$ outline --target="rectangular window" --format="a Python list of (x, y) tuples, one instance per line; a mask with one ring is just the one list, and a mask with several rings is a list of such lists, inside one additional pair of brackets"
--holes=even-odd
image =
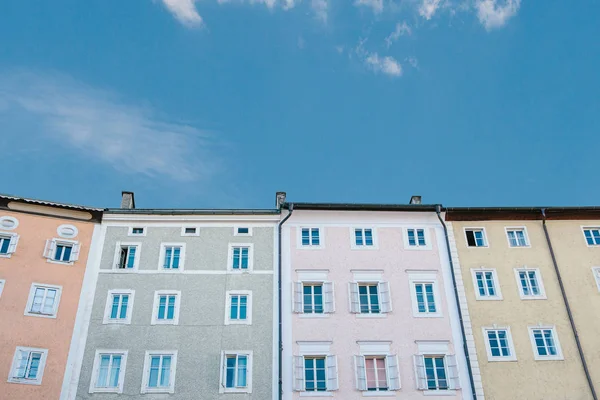
[(303, 284), (303, 313), (311, 313), (320, 314), (324, 312), (323, 305), (323, 284)]
[(0, 254), (5, 255), (7, 255), (10, 244), (11, 238), (10, 236), (6, 236), (2, 235), (1, 237), (0, 235)]
[(174, 393), (175, 377), (177, 355), (177, 351), (159, 351), (153, 352), (147, 351), (145, 359), (142, 393)]
[(471, 269), (475, 290), (476, 299), (481, 300), (501, 300), (502, 298), (499, 286), (497, 280), (496, 269)]
[(424, 356), (423, 359), (425, 367), (425, 373), (427, 381), (427, 390), (448, 390), (449, 388), (445, 364), (445, 356)]
[(358, 287), (359, 292), (360, 308), (360, 313), (363, 314), (367, 313), (372, 314), (376, 314), (380, 313), (378, 286), (377, 284), (359, 284)]
[(367, 386), (367, 391), (388, 391), (387, 378), (386, 357), (365, 357), (365, 363)]
[(196, 227), (185, 226), (181, 228), (181, 236), (199, 236), (199, 229), (200, 228)]
[(600, 245), (600, 228), (584, 228), (584, 235), (586, 242), (588, 246), (595, 246)]
[(95, 392), (122, 393), (125, 369), (127, 357), (127, 351), (97, 350), (96, 352), (92, 374), (92, 381), (90, 387), (90, 392)]
[(374, 246), (373, 234), (372, 229), (367, 229), (356, 228), (354, 231), (354, 243), (356, 247), (370, 246)]
[(5, 257), (10, 257), (11, 254), (15, 253), (16, 249), (19, 239), (19, 235), (15, 234), (11, 234), (7, 233), (8, 234), (0, 234), (0, 256)]
[(175, 270), (179, 268), (180, 264), (181, 251), (181, 247), (177, 246), (165, 246), (164, 251), (163, 268), (169, 270)]
[(144, 235), (145, 231), (143, 227), (132, 227), (130, 233), (132, 235)]
[[(397, 356), (388, 354), (382, 354), (380, 355), (362, 355), (354, 356), (355, 363), (356, 383), (357, 390), (365, 392), (383, 392), (400, 390), (400, 381)], [(382, 346), (387, 346), (389, 351), (389, 345), (384, 345), (378, 343), (374, 345), (379, 348), (379, 350), (383, 352)], [(361, 344), (361, 353), (364, 347), (372, 347), (372, 345), (366, 345)]]
[(233, 246), (232, 249), (232, 263), (231, 268), (236, 271), (249, 270), (250, 248), (245, 246)]
[(232, 352), (222, 352), (222, 368), (220, 392), (234, 392), (251, 393), (251, 352), (242, 352), (238, 353)]
[(107, 302), (105, 308), (105, 313), (103, 323), (106, 324), (128, 324), (131, 322), (131, 318), (133, 306), (134, 294), (134, 290), (123, 290), (115, 289), (108, 292)]
[(507, 228), (506, 230), (510, 248), (511, 247), (527, 247), (528, 245), (527, 235), (524, 228)]
[(46, 241), (46, 245), (44, 251), (44, 257), (52, 262), (65, 263), (71, 263), (78, 260), (80, 248), (80, 243), (73, 241), (69, 241), (61, 239), (50, 239)]
[(248, 227), (235, 227), (234, 234), (236, 236), (251, 236), (252, 234), (251, 229)]
[(178, 323), (180, 307), (181, 292), (177, 291), (155, 291), (155, 297), (152, 324), (170, 324), (177, 325)]
[(326, 365), (326, 357), (304, 357), (305, 390), (308, 391), (327, 391)]
[(226, 306), (225, 325), (234, 324), (252, 324), (252, 292), (244, 290), (245, 291), (226, 291)]
[(472, 228), (474, 229), (466, 229), (465, 231), (467, 242), (467, 247), (487, 247), (486, 239), (484, 230), (477, 228), (478, 229)]
[(417, 303), (417, 309), (420, 314), (437, 313), (437, 310), (435, 301), (434, 288), (433, 283), (414, 283), (414, 287)]
[(515, 269), (516, 276), (519, 287), (520, 295), (522, 299), (544, 299), (546, 298), (544, 289), (539, 270), (537, 269)]
[(119, 257), (117, 265), (116, 264), (117, 269), (134, 269), (136, 265), (136, 260), (137, 246), (133, 245), (121, 245), (120, 248)]
[(319, 228), (301, 228), (301, 242), (302, 246), (320, 246), (320, 232)]
[(563, 359), (561, 350), (556, 333), (555, 328), (553, 327), (529, 327), (530, 336), (534, 350), (534, 358), (537, 360), (561, 360)]
[(409, 247), (425, 247), (426, 245), (425, 233), (424, 229), (407, 229), (407, 231), (408, 243)]
[(388, 313), (392, 311), (392, 307), (389, 286), (389, 282), (364, 283), (350, 282), (349, 285), (350, 307), (350, 311), (357, 314), (370, 315), (384, 313)]
[(14, 383), (30, 384), (39, 385), (41, 384), (47, 356), (48, 350), (46, 349), (21, 347), (17, 347), (15, 353), (8, 381)]
[(56, 318), (62, 288), (60, 286), (56, 286), (37, 284), (33, 283), (31, 288), (25, 315)]
[(486, 346), (488, 354), (488, 361), (512, 361), (516, 360), (510, 332), (507, 328), (483, 328), (484, 335), (486, 342)]

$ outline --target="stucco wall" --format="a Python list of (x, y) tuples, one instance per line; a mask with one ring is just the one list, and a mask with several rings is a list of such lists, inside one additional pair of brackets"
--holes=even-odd
[[(161, 227), (146, 224), (147, 234), (141, 237), (127, 236), (128, 227), (108, 227), (102, 257), (98, 281), (77, 395), (78, 399), (98, 398), (114, 398), (114, 394), (89, 394), (95, 349), (116, 349), (129, 351), (127, 362), (123, 394), (128, 397), (188, 399), (199, 398), (210, 400), (219, 398), (270, 399), (272, 395), (273, 319), (273, 275), (274, 227), (254, 227), (252, 237), (233, 236), (233, 227), (205, 227), (200, 224), (200, 235), (196, 237), (181, 237), (181, 226)], [(140, 395), (145, 350), (178, 350), (175, 393), (170, 395)], [(220, 358), (221, 350), (253, 350), (252, 394), (219, 395)], [(109, 289), (135, 289), (135, 297), (131, 325), (102, 325), (107, 293)], [(172, 289), (181, 291), (181, 308), (178, 325), (151, 326), (154, 290)], [(226, 297), (226, 290), (252, 290), (252, 325), (224, 325)], [(142, 243), (139, 269), (147, 273), (114, 273), (107, 271), (112, 268), (117, 241)], [(227, 274), (228, 243), (254, 243), (254, 273), (240, 274)], [(160, 242), (187, 243), (184, 271), (172, 273), (158, 273)]]
[[(541, 221), (454, 221), (450, 224), (454, 230), (463, 279), (486, 399), (497, 400), (515, 398), (525, 399), (574, 400), (591, 398), (585, 379), (568, 319), (542, 229)], [(561, 361), (536, 361), (527, 327), (540, 324), (555, 325), (564, 357)], [(492, 362), (488, 361), (482, 328), (494, 325), (501, 327), (510, 326), (517, 358), (515, 362)], [(513, 268), (524, 266), (539, 268), (547, 296), (546, 300), (521, 300)], [(499, 301), (476, 300), (471, 269), (483, 267), (496, 268), (503, 299)], [(526, 248), (509, 248), (505, 228), (526, 226), (531, 246)], [(466, 246), (464, 227), (485, 228), (489, 246), (482, 248), (470, 248)]]
[[(94, 224), (58, 218), (39, 216), (29, 214), (1, 211), (0, 217), (10, 216), (18, 219), (19, 225), (13, 231), (5, 231), (19, 234), (20, 238), (16, 252), (9, 258), (0, 258), (0, 278), (6, 281), (0, 300), (0, 369), (0, 399), (59, 399), (78, 303)], [(34, 347), (48, 349), (48, 355), (41, 386), (7, 382), (16, 346)], [(47, 239), (58, 238), (57, 229), (61, 224), (70, 224), (76, 226), (79, 232), (76, 238), (81, 244), (81, 252), (78, 260), (72, 265), (50, 263), (42, 256)], [(62, 286), (62, 292), (56, 319), (24, 315), (31, 287), (33, 282)]]

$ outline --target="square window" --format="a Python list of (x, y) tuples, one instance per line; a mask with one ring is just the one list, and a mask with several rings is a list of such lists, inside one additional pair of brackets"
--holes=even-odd
[(177, 361), (177, 351), (147, 351), (145, 357), (143, 381), (141, 393), (174, 393), (175, 383), (175, 377)]
[(248, 393), (252, 393), (252, 352), (234, 352), (226, 351), (222, 353), (221, 378), (220, 393), (235, 392)]
[(520, 269), (515, 269), (515, 274), (521, 299), (546, 299), (546, 296), (544, 288), (539, 269), (522, 268)]
[(155, 292), (152, 320), (151, 324), (154, 325), (158, 324), (177, 325), (179, 320), (181, 293), (180, 291), (161, 290)]
[(483, 228), (466, 228), (465, 231), (466, 238), (468, 247), (487, 247), (487, 242), (485, 232)]
[(26, 308), (24, 314), (28, 316), (34, 316), (50, 318), (56, 318), (59, 303), (61, 295), (62, 287), (60, 286), (48, 285), (33, 283), (30, 292)]
[(103, 324), (130, 324), (131, 322), (135, 291), (127, 289), (124, 290), (117, 289), (108, 291)]
[(374, 237), (373, 230), (368, 228), (357, 228), (353, 229), (354, 234), (353, 248), (368, 247), (374, 247)]
[(317, 247), (321, 245), (320, 229), (315, 227), (311, 228), (301, 228), (301, 245), (304, 247)]
[(92, 378), (89, 390), (90, 393), (98, 392), (103, 393), (122, 393), (128, 352), (123, 350), (96, 350), (92, 374)]
[(141, 227), (132, 227), (131, 226), (129, 235), (134, 236), (145, 236), (145, 228)]
[(600, 245), (600, 228), (583, 228), (584, 236), (587, 245), (590, 246), (596, 246)]
[(230, 244), (229, 260), (228, 265), (228, 271), (238, 272), (251, 271), (252, 269), (252, 244)]
[(184, 267), (185, 255), (185, 243), (162, 243), (161, 248), (159, 270), (166, 272), (173, 272), (182, 271)]
[(507, 238), (509, 243), (509, 247), (529, 247), (528, 237), (525, 228), (506, 228)]
[(19, 235), (15, 234), (7, 233), (0, 233), (0, 257), (5, 257), (9, 258), (12, 254), (16, 252), (17, 245), (19, 240)]
[(429, 249), (430, 247), (427, 242), (426, 233), (425, 229), (418, 228), (410, 228), (406, 230), (406, 234), (404, 239), (405, 241), (405, 247), (412, 249)]
[(78, 260), (80, 249), (80, 244), (75, 241), (69, 241), (61, 239), (50, 239), (46, 241), (46, 245), (44, 251), (44, 257), (48, 259), (49, 262), (60, 263), (72, 263)]
[(531, 340), (534, 352), (534, 358), (537, 360), (562, 360), (563, 358), (561, 349), (556, 332), (556, 329), (552, 326), (545, 327), (543, 326), (538, 326), (536, 327), (529, 327), (530, 338)]
[(485, 269), (471, 269), (474, 285), (476, 300), (502, 300), (502, 297), (496, 271), (495, 269)]
[(511, 335), (509, 328), (484, 327), (483, 331), (486, 348), (489, 361), (515, 361), (516, 357)]
[(226, 308), (225, 325), (236, 324), (245, 324), (250, 325), (252, 322), (252, 291), (229, 291), (225, 294), (227, 299)]
[(48, 352), (47, 349), (23, 347), (17, 347), (13, 359), (12, 365), (9, 373), (8, 382), (15, 383), (41, 385)]

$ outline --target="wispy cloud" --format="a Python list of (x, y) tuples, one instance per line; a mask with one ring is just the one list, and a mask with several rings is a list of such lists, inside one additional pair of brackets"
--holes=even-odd
[(115, 93), (91, 87), (63, 75), (34, 73), (26, 71), (4, 71), (0, 76), (0, 102), (8, 105), (0, 112), (0, 119), (3, 112), (27, 112), (30, 118), (39, 120), (44, 128), (43, 133), (32, 133), (31, 141), (40, 139), (42, 135), (76, 151), (82, 156), (101, 161), (120, 171), (151, 176), (162, 175), (178, 181), (191, 181), (210, 178), (217, 172), (217, 158), (212, 155), (212, 135), (190, 125), (166, 120), (160, 117), (160, 113), (150, 108), (129, 104), (118, 97)]
[(203, 24), (203, 20), (196, 8), (194, 4), (196, 0), (161, 0), (166, 7), (180, 23), (189, 27), (199, 26)]
[(393, 77), (398, 77), (402, 75), (402, 67), (400, 63), (396, 61), (393, 57), (387, 56), (380, 57), (377, 53), (371, 53), (366, 57), (365, 62), (371, 69), (377, 73), (380, 72)]
[(410, 27), (406, 22), (406, 21), (401, 22), (403, 23), (397, 23), (395, 27), (395, 30), (387, 37), (385, 39), (386, 44), (388, 48), (391, 46), (394, 41), (398, 40), (399, 37), (406, 34), (407, 35), (411, 35), (412, 31)]
[(326, 23), (328, 18), (328, 0), (311, 0), (311, 7), (315, 14), (316, 18), (324, 23)]
[(475, 5), (477, 12), (478, 19), (488, 31), (493, 29), (502, 27), (506, 24), (507, 20), (516, 15), (519, 9), (521, 0), (477, 0)]
[(422, 1), (419, 7), (419, 14), (424, 18), (428, 20), (430, 20), (436, 12), (437, 10), (440, 6), (442, 1), (440, 0), (422, 0)]
[(383, 0), (355, 0), (355, 5), (358, 6), (364, 6), (371, 7), (374, 13), (380, 13), (382, 12), (384, 7), (383, 2)]

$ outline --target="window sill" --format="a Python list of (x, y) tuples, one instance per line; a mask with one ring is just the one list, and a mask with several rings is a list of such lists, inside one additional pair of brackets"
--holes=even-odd
[(547, 300), (547, 296), (546, 295), (542, 295), (530, 296), (522, 295), (520, 296), (521, 300)]
[(322, 245), (302, 245), (298, 246), (298, 249), (303, 250), (319, 250), (324, 249), (324, 246)]
[(379, 250), (378, 246), (374, 245), (370, 246), (364, 245), (362, 246), (353, 246), (352, 245), (351, 250), (359, 250), (357, 251), (366, 250)]
[(10, 377), (7, 382), (10, 383), (20, 384), (33, 385), (41, 385), (41, 380), (31, 380), (18, 378)]
[(247, 320), (245, 321), (226, 320), (224, 324), (226, 326), (239, 326), (239, 325), (243, 326), (248, 325), (252, 325), (252, 322)]
[(413, 313), (413, 317), (418, 318), (443, 318), (443, 314), (439, 313), (430, 313), (432, 314), (426, 313)]
[(24, 315), (27, 316), (37, 317), (46, 318), (56, 319), (57, 318), (57, 314), (45, 314), (39, 313), (25, 312)]
[(387, 318), (387, 313), (381, 313), (377, 314), (371, 313), (358, 313), (354, 315), (356, 315), (356, 318), (380, 318)]
[(164, 273), (168, 274), (169, 273), (181, 273), (184, 271), (182, 267), (180, 267), (176, 269), (168, 269), (162, 268), (158, 269), (159, 274), (160, 273)]
[(476, 300), (479, 301), (499, 301), (503, 300), (503, 297), (499, 296), (492, 296), (486, 297), (476, 296)]
[(47, 262), (50, 263), (54, 264), (69, 265), (73, 265), (74, 263), (74, 261), (61, 261), (49, 259), (47, 259)]
[(299, 318), (311, 319), (312, 318), (317, 319), (324, 318), (328, 318), (330, 313), (297, 313)]
[(421, 251), (425, 251), (432, 250), (431, 246), (407, 246), (403, 249), (407, 250), (412, 251), (410, 250)]
[(531, 248), (530, 244), (525, 246), (509, 246), (510, 249), (516, 249)]
[(456, 396), (456, 390), (424, 390), (422, 395), (429, 396)]
[(333, 393), (329, 391), (301, 391), (299, 395), (301, 396), (299, 397), (332, 397)]
[(173, 325), (178, 325), (178, 321), (168, 321), (166, 322), (160, 321), (156, 320), (158, 321), (153, 321), (152, 320), (151, 325), (168, 325), (166, 326)]
[(562, 356), (534, 356), (534, 359), (537, 361), (564, 361), (564, 357)]
[(224, 394), (231, 393), (248, 393), (248, 394), (252, 393), (251, 389), (246, 388), (242, 389), (226, 388), (221, 387), (219, 391), (219, 393), (226, 393)]
[(170, 394), (174, 393), (174, 388), (169, 388), (171, 387), (167, 388), (143, 388), (141, 391), (142, 394), (146, 394), (147, 393), (151, 394), (158, 393), (165, 393)]
[(251, 274), (252, 272), (252, 270), (247, 270), (249, 269), (243, 270), (238, 270), (228, 269), (227, 272), (229, 274), (241, 274), (239, 275), (246, 274)]
[(128, 320), (115, 320), (105, 319), (107, 320), (103, 320), (103, 325), (130, 325), (132, 321)]
[(122, 389), (120, 388), (93, 388), (89, 390), (89, 393), (113, 393), (120, 394), (122, 393)]
[(396, 392), (394, 391), (363, 391), (362, 394), (365, 397), (396, 397)]
[(489, 357), (488, 355), (488, 362), (515, 362), (517, 361), (516, 357)]
[(12, 253), (7, 253), (9, 254), (0, 254), (0, 258), (11, 258)]
[(120, 269), (114, 268), (112, 269), (101, 269), (100, 272), (113, 273), (121, 273), (125, 274), (130, 273), (137, 273), (139, 269), (135, 268), (128, 268)]

